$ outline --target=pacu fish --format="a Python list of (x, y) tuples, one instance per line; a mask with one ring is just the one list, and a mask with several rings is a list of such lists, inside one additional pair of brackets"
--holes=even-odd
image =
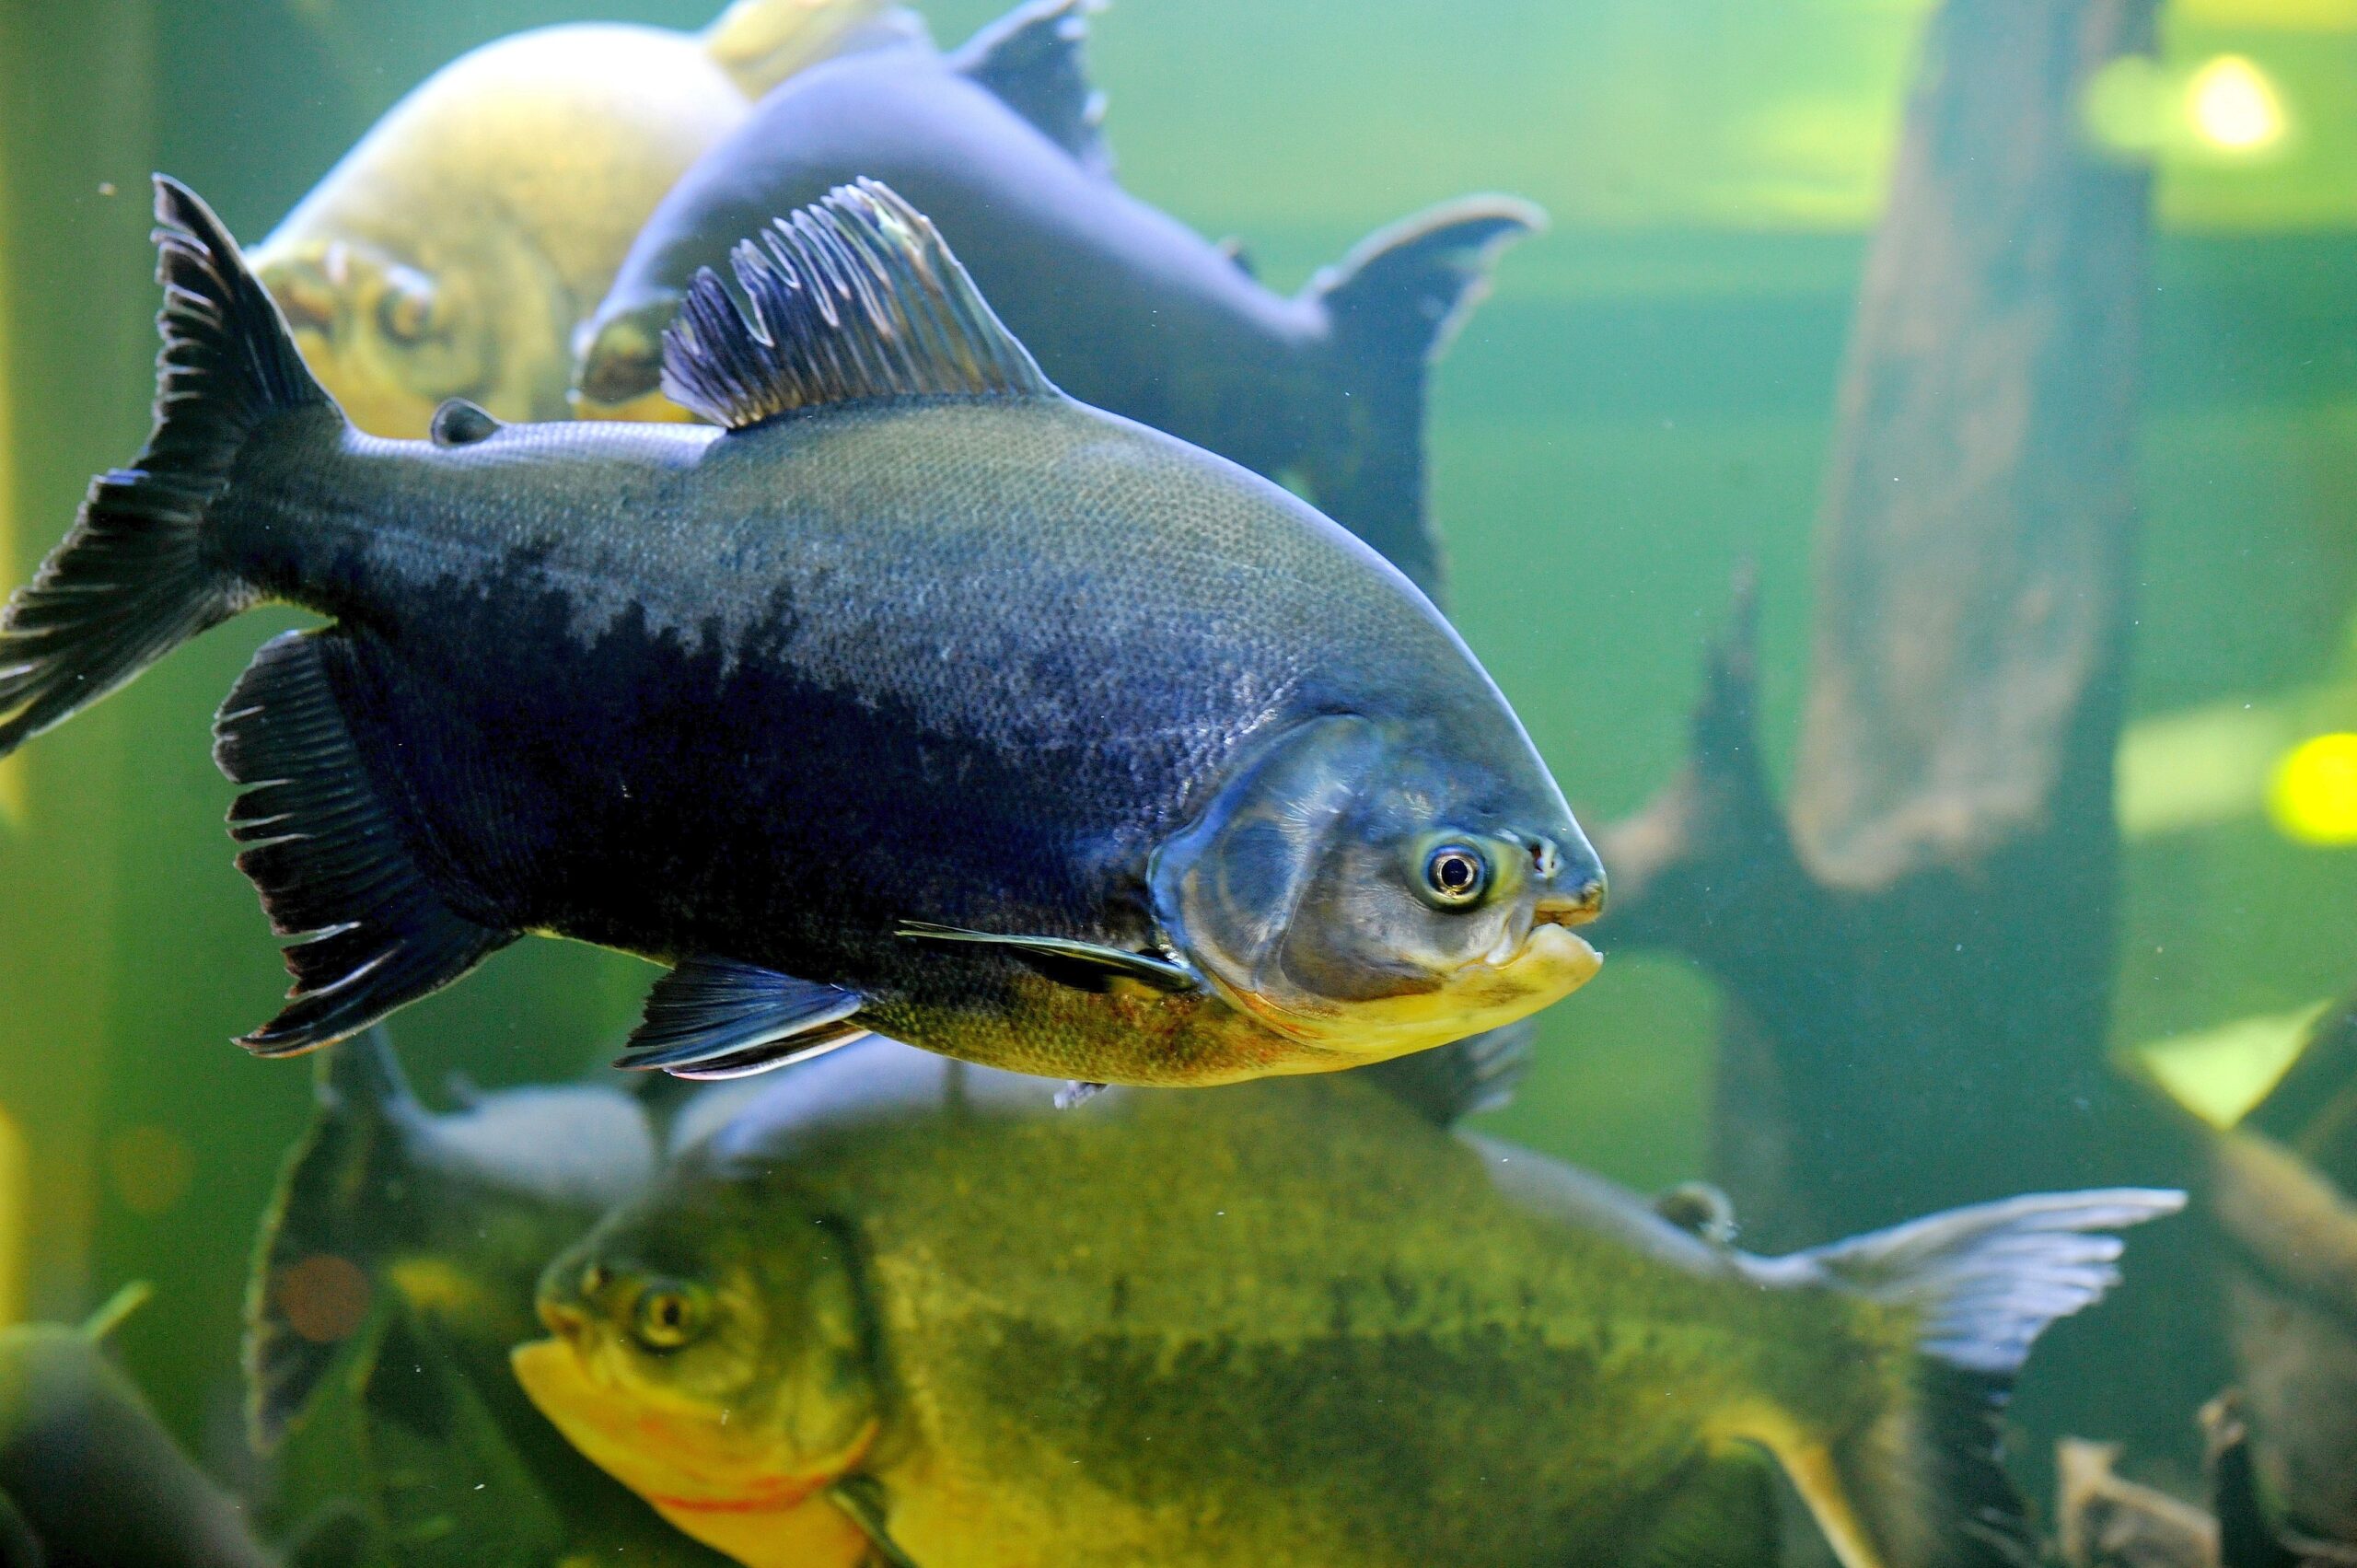
[(1451, 203), (1378, 233), (1291, 298), (1262, 286), (1225, 250), (1113, 181), (1100, 133), (1101, 105), (1079, 63), (1085, 0), (1038, 0), (948, 56), (921, 39), (831, 59), (784, 84), (689, 171), (655, 210), (583, 335), (579, 410), (589, 416), (650, 417), (660, 375), (662, 334), (702, 267), (725, 264), (732, 246), (775, 214), (802, 206), (856, 176), (881, 179), (937, 222), (1004, 319), (1056, 382), (1082, 401), (1160, 428), (1269, 476), (1298, 479), (1321, 510), (1376, 547), (1428, 591), (1436, 591), (1442, 563), (1426, 518), (1423, 428), (1427, 368), (1482, 288), (1498, 250), (1544, 221), (1529, 203), (1491, 196)]
[(606, 1081), (470, 1092), (455, 1109), (435, 1112), (414, 1097), (381, 1029), (319, 1053), (314, 1119), (290, 1155), (262, 1225), (249, 1295), (246, 1370), (255, 1446), (273, 1454), (275, 1502), (299, 1517), (344, 1507), (365, 1525), (358, 1562), (369, 1568), (450, 1568), (593, 1562), (620, 1568), (712, 1568), (718, 1562), (563, 1443), (524, 1399), (508, 1368), (509, 1349), (532, 1331), (533, 1286), (545, 1261), (613, 1205), (647, 1189), (656, 1166), (656, 1133), (638, 1098)]
[(465, 395), (505, 419), (563, 418), (575, 327), (603, 296), (639, 227), (678, 176), (745, 118), (754, 99), (795, 71), (856, 39), (890, 33), (894, 20), (883, 0), (739, 0), (700, 35), (621, 24), (566, 24), (517, 34), (480, 47), (441, 69), (389, 110), (255, 250), (254, 267), (287, 315), (308, 365), (360, 428), (380, 436), (421, 438), (444, 399)]
[(751, 319), (716, 276), (701, 278), (670, 346), (669, 386), (718, 425), (503, 425), (470, 403), (446, 405), (426, 443), (386, 442), (356, 433), (310, 376), (228, 236), (192, 193), (158, 181), (164, 339), (156, 430), (135, 465), (98, 480), (72, 532), (0, 617), (0, 755), (112, 690), (181, 641), (265, 600), (303, 605), (335, 623), (267, 644), (220, 711), (215, 758), (242, 794), (231, 827), (287, 952), (296, 983), (285, 1010), (244, 1043), (274, 1055), (338, 1040), (447, 982), (527, 931), (598, 942), (675, 965), (656, 987), (627, 1063), (710, 1076), (760, 1070), (876, 1029), (929, 1049), (1074, 1081), (1191, 1085), (1341, 1068), (1440, 1044), (1531, 1014), (1587, 980), (1599, 959), (1573, 929), (1602, 906), (1602, 869), (1511, 707), (1430, 602), (1374, 552), (1282, 488), (1206, 452), (1062, 395), (998, 322), (929, 222), (880, 185), (848, 188), (771, 229), (737, 260)]
[(1773, 1562), (1752, 1452), (1781, 1464), (1847, 1568), (2023, 1568), (2037, 1561), (2016, 1497), (1997, 1463), (1994, 1411), (2043, 1328), (2105, 1292), (2120, 1244), (2106, 1232), (2175, 1211), (2178, 1193), (2126, 1190), (2035, 1196), (1956, 1211), (1786, 1258), (1752, 1257), (1670, 1224), (1635, 1196), (1520, 1148), (1451, 1132), (1364, 1073), (1276, 1080), (1182, 1097), (1111, 1093), (1058, 1113), (1040, 1086), (877, 1041), (781, 1082), (548, 1269), (540, 1300), (552, 1337), (517, 1349), (517, 1375), (550, 1420), (678, 1526), (754, 1568), (852, 1568), (873, 1540), (887, 1561), (942, 1568), (1618, 1568)]

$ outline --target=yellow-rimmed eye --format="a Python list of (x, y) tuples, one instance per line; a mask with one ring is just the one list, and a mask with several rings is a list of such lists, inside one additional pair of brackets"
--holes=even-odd
[(675, 1350), (701, 1335), (708, 1317), (704, 1294), (690, 1285), (663, 1285), (649, 1288), (638, 1297), (632, 1330), (641, 1343), (653, 1350)]
[(432, 281), (413, 269), (397, 266), (390, 269), (377, 306), (377, 324), (386, 336), (398, 343), (417, 343), (435, 332), (437, 292)]
[(1434, 849), (1426, 858), (1423, 870), (1424, 889), (1433, 900), (1446, 907), (1465, 907), (1478, 900), (1488, 889), (1492, 875), (1487, 858), (1477, 847), (1453, 842)]

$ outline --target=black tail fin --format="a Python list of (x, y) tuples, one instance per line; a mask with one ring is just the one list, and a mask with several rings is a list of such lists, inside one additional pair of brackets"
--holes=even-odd
[(299, 1416), (340, 1351), (339, 1328), (349, 1333), (377, 1262), (401, 1223), (400, 1191), (412, 1165), (411, 1141), (424, 1111), (413, 1098), (386, 1034), (380, 1027), (319, 1053), (316, 1063), (314, 1120), (290, 1153), (260, 1229), (248, 1287), (244, 1349), (250, 1434), (258, 1449), (268, 1451)]
[(1427, 372), (1485, 289), (1494, 259), (1506, 244), (1544, 228), (1545, 214), (1530, 203), (1506, 197), (1483, 195), (1446, 203), (1374, 234), (1309, 285), (1329, 316), (1341, 408), (1338, 424), (1321, 449), (1310, 455), (1306, 477), (1317, 503), (1437, 599), (1442, 574), (1441, 552), (1426, 516), (1423, 429)]
[(110, 471), (94, 481), (70, 534), (0, 613), (0, 756), (117, 689), (174, 647), (251, 603), (253, 594), (208, 554), (206, 523), (241, 446), (260, 425), (286, 410), (333, 405), (304, 366), (280, 317), (216, 217), (186, 188), (160, 175), (156, 181), (159, 281), (164, 287), (154, 429), (134, 466)]
[(2177, 1212), (2185, 1201), (2180, 1192), (2126, 1189), (2034, 1195), (1953, 1211), (1757, 1266), (1765, 1279), (1830, 1286), (1905, 1313), (1913, 1325), (1917, 1359), (1905, 1394), (1864, 1431), (1824, 1439), (1790, 1422), (1750, 1434), (1777, 1455), (1846, 1568), (2034, 1568), (2039, 1557), (2019, 1497), (2001, 1466), (1998, 1414), (2036, 1340), (2055, 1321), (2090, 1306), (2117, 1283), (2120, 1239), (2107, 1233)]

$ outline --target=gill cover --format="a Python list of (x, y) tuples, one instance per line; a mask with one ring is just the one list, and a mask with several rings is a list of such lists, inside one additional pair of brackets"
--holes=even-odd
[(1309, 721), (1282, 735), (1225, 784), (1194, 824), (1156, 851), (1150, 875), (1154, 901), (1165, 932), (1229, 1000), (1275, 1027), (1299, 1032), (1287, 1016), (1338, 1012), (1335, 967), (1301, 937), (1296, 920), (1311, 899), (1329, 850), (1359, 808), (1383, 753), (1383, 734), (1376, 724), (1354, 715), (1330, 715)]

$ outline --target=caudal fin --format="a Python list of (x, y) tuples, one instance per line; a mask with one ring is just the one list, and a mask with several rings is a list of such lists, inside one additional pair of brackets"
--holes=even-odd
[(377, 1028), (341, 1044), (317, 1058), (314, 1120), (289, 1155), (260, 1229), (248, 1286), (244, 1348), (250, 1434), (258, 1449), (272, 1449), (304, 1411), (341, 1348), (331, 1318), (361, 1298), (386, 1247), (397, 1238), (401, 1189), (413, 1163), (412, 1141), (424, 1112), (413, 1098), (385, 1032)]
[(1907, 1314), (1914, 1328), (1916, 1357), (1902, 1395), (1867, 1428), (1835, 1439), (1811, 1434), (1797, 1422), (1764, 1418), (1749, 1435), (1777, 1456), (1846, 1568), (2032, 1568), (2040, 1560), (2019, 1497), (2002, 1467), (1998, 1415), (2036, 1340), (2054, 1322), (2092, 1305), (2117, 1283), (2121, 1240), (2108, 1233), (2175, 1213), (2185, 1203), (2180, 1191), (2121, 1189), (2026, 1196), (1949, 1212), (1784, 1259), (1753, 1263), (1764, 1282), (1840, 1289)]
[(0, 756), (119, 688), (174, 647), (252, 603), (253, 593), (209, 554), (207, 526), (240, 448), (260, 426), (289, 410), (333, 406), (305, 368), (278, 313), (215, 215), (188, 189), (161, 175), (156, 180), (157, 276), (164, 288), (154, 430), (134, 464), (94, 480), (72, 530), (0, 614)]
[(1317, 504), (1437, 598), (1443, 567), (1440, 550), (1427, 517), (1423, 443), (1427, 372), (1484, 292), (1496, 257), (1507, 244), (1545, 227), (1545, 215), (1532, 203), (1504, 196), (1478, 196), (1445, 203), (1376, 233), (1308, 285), (1329, 317), (1340, 412), (1327, 438), (1306, 462), (1306, 477)]

